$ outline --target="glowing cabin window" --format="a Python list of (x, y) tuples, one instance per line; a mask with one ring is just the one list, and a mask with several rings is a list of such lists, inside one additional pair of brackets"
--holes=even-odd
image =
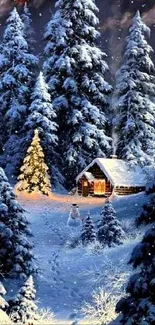
[(84, 187), (87, 187), (88, 186), (88, 182), (86, 181), (84, 181), (83, 184)]
[(100, 195), (105, 194), (105, 180), (95, 180), (94, 183), (94, 194), (96, 194)]

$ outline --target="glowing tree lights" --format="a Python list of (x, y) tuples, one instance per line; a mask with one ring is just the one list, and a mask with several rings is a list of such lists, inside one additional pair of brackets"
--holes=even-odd
[(19, 182), (17, 189), (20, 191), (25, 191), (29, 193), (36, 192), (40, 192), (46, 195), (48, 195), (51, 187), (47, 172), (48, 168), (44, 161), (44, 155), (40, 142), (38, 130), (36, 128), (35, 133), (32, 142), (28, 150), (22, 166), (20, 170), (21, 170), (21, 173), (19, 177), (18, 176)]

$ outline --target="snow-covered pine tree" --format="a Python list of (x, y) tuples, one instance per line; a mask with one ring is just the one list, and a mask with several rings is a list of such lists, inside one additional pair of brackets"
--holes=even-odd
[(24, 32), (25, 38), (31, 50), (34, 50), (34, 46), (36, 42), (35, 39), (35, 33), (33, 28), (32, 27), (32, 19), (31, 15), (27, 2), (25, 2), (22, 15), (21, 14), (22, 21), (24, 24)]
[(84, 221), (81, 235), (82, 244), (85, 245), (92, 243), (96, 240), (96, 233), (94, 224), (92, 219), (90, 215), (89, 213)]
[(46, 29), (45, 36), (47, 43), (45, 49), (45, 53), (44, 74), (49, 85), (54, 109), (57, 113), (59, 123), (60, 127), (59, 138), (60, 157), (63, 157), (62, 162), (63, 173), (67, 180), (67, 185), (71, 187), (77, 174), (95, 157), (104, 157), (111, 151), (111, 141), (107, 129), (107, 120), (106, 116), (109, 106), (109, 95), (111, 92), (111, 86), (106, 82), (104, 77), (108, 70), (108, 66), (105, 60), (106, 55), (96, 46), (99, 35), (101, 34), (97, 31), (98, 21), (96, 14), (98, 10), (93, 0), (76, 0), (72, 1), (64, 0), (56, 1), (56, 12), (48, 24)]
[(0, 310), (5, 310), (8, 305), (9, 304), (5, 301), (4, 296), (6, 293), (6, 291), (1, 281), (0, 284)]
[(116, 75), (116, 87), (114, 95), (115, 109), (115, 113), (117, 117), (114, 122), (116, 130), (119, 136), (118, 147), (117, 153), (119, 157), (129, 161), (131, 166), (139, 165), (144, 166), (153, 165), (155, 160), (155, 104), (154, 100), (155, 88), (155, 70), (154, 65), (151, 59), (151, 54), (153, 50), (147, 41), (146, 37), (150, 35), (150, 29), (146, 26), (142, 20), (139, 12), (138, 11), (133, 20), (132, 26), (130, 27), (123, 63)]
[(45, 160), (49, 168), (49, 173), (51, 177), (51, 181), (56, 187), (58, 183), (63, 183), (63, 178), (58, 169), (58, 156), (56, 150), (57, 145), (58, 141), (58, 138), (56, 134), (58, 127), (55, 121), (56, 119), (56, 114), (53, 109), (51, 102), (51, 98), (48, 90), (48, 86), (46, 83), (42, 72), (40, 72), (39, 76), (36, 82), (33, 93), (31, 98), (32, 102), (30, 108), (30, 114), (25, 124), (25, 131), (27, 139), (32, 139), (32, 134), (36, 128), (39, 130), (39, 134), (41, 141), (41, 145), (43, 149), (45, 156)]
[(97, 228), (98, 228), (97, 235), (99, 242), (103, 244), (104, 246), (108, 246), (110, 247), (114, 245), (118, 245), (122, 244), (122, 241), (125, 236), (124, 232), (121, 227), (121, 223), (119, 221), (116, 216), (116, 213), (113, 207), (111, 202), (108, 199), (103, 208), (101, 212), (101, 219), (98, 223)]
[(0, 66), (0, 134), (1, 144), (3, 148), (3, 156), (1, 160), (4, 167), (10, 163), (12, 170), (18, 167), (22, 156), (23, 145), (22, 140), (24, 136), (22, 133), (23, 126), (28, 113), (28, 109), (30, 105), (30, 98), (32, 89), (34, 85), (36, 72), (38, 63), (38, 59), (33, 55), (29, 51), (28, 45), (24, 37), (24, 26), (15, 7), (11, 12), (6, 24), (3, 36), (1, 59)]
[(32, 250), (33, 246), (29, 239), (31, 233), (28, 227), (28, 222), (24, 215), (24, 211), (20, 204), (18, 203), (6, 176), (4, 172), (0, 167), (0, 272), (6, 276), (19, 276), (23, 277), (28, 275), (33, 272), (33, 257)]
[(155, 244), (155, 225), (152, 224), (151, 228), (147, 231), (141, 243), (136, 246), (133, 251), (131, 257), (130, 261), (134, 268), (138, 268), (137, 273), (134, 274), (130, 279), (127, 286), (127, 296), (121, 299), (117, 305), (116, 310), (121, 314), (116, 320), (114, 324), (119, 325), (133, 325), (137, 324), (138, 325), (142, 324), (149, 325), (155, 325)]
[(11, 307), (10, 306), (9, 314), (12, 321), (16, 323), (28, 324), (33, 323), (33, 321), (37, 320), (37, 311), (38, 307), (35, 303), (35, 299), (36, 291), (34, 287), (33, 277), (29, 275), (29, 277), (19, 291), (16, 297), (9, 302)]
[(19, 184), (17, 184), (17, 189), (20, 191), (24, 191), (29, 193), (36, 192), (40, 192), (46, 195), (49, 195), (50, 189), (51, 187), (50, 182), (48, 176), (48, 168), (44, 161), (44, 154), (42, 148), (40, 144), (40, 140), (38, 131), (36, 128), (35, 133), (30, 146), (27, 151), (26, 157), (24, 158), (23, 165), (20, 169), (21, 173), (18, 178), (19, 182)]
[(136, 220), (136, 224), (138, 225), (145, 224), (149, 224), (155, 222), (155, 171), (154, 169), (152, 174), (151, 172), (151, 176), (152, 176), (149, 182), (148, 183), (146, 190), (147, 198), (148, 198), (148, 202), (143, 206), (143, 210), (141, 214), (140, 214)]

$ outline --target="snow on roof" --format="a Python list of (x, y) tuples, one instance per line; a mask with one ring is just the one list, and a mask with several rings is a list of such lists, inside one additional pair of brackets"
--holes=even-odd
[(88, 181), (93, 181), (94, 179), (94, 175), (93, 177), (92, 173), (88, 172), (85, 172), (84, 170), (83, 175), (84, 176), (86, 177)]
[(141, 168), (137, 165), (133, 170), (129, 167), (128, 163), (123, 160), (119, 159), (96, 158), (77, 176), (76, 181), (78, 182), (79, 179), (88, 171), (90, 167), (91, 167), (96, 163), (104, 173), (110, 181), (114, 187), (118, 186), (135, 187), (144, 187), (146, 184), (146, 178), (144, 173)]

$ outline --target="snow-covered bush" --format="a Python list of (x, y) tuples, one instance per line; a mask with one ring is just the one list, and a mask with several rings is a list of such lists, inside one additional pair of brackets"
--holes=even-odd
[(36, 291), (34, 287), (33, 278), (31, 275), (21, 288), (15, 298), (9, 301), (10, 308), (9, 309), (9, 313), (10, 317), (13, 322), (27, 324), (28, 322), (31, 323), (38, 320), (37, 310), (38, 308), (35, 303), (35, 297)]
[(85, 303), (82, 309), (82, 313), (83, 313), (85, 317), (89, 319), (89, 325), (106, 325), (116, 317), (115, 307), (116, 303), (119, 299), (114, 296), (114, 298), (110, 293), (106, 292), (103, 288), (99, 288), (99, 290), (98, 291), (93, 293), (92, 297), (93, 299), (92, 303)]
[(116, 213), (113, 207), (111, 202), (108, 199), (101, 212), (101, 220), (99, 221), (97, 226), (98, 230), (97, 234), (98, 240), (104, 245), (102, 246), (107, 246), (112, 247), (110, 246), (118, 245), (122, 244), (123, 239), (125, 238), (125, 234), (123, 230), (120, 222), (116, 217)]
[(51, 325), (55, 324), (56, 321), (55, 320), (54, 314), (52, 313), (51, 309), (47, 308), (48, 309), (39, 309), (37, 315), (37, 321), (35, 322), (34, 323), (42, 325)]

